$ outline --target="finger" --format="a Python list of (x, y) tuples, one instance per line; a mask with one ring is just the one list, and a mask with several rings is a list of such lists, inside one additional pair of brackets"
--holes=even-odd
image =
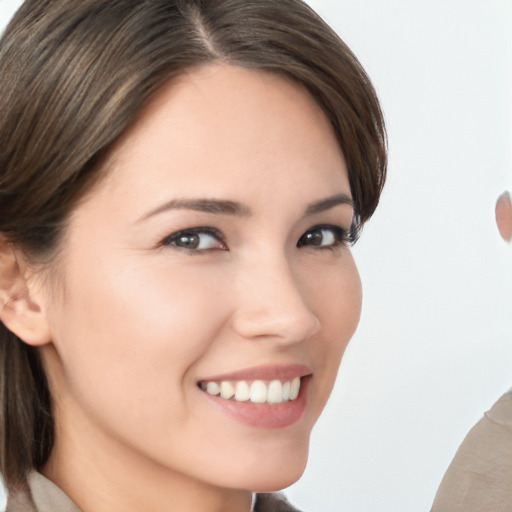
[(508, 191), (504, 191), (499, 197), (497, 201), (495, 210), (497, 226), (500, 234), (503, 239), (509, 243), (512, 239), (512, 204), (510, 194)]

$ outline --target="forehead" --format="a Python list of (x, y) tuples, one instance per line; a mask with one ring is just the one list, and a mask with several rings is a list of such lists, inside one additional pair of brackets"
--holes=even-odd
[(159, 180), (168, 183), (171, 176), (173, 181), (171, 188), (177, 193), (189, 193), (180, 189), (181, 180), (202, 195), (241, 194), (240, 184), (256, 186), (258, 179), (270, 174), (275, 187), (286, 186), (279, 178), (289, 179), (288, 172), (293, 172), (297, 179), (315, 177), (320, 185), (346, 189), (347, 179), (343, 155), (331, 125), (321, 108), (301, 86), (277, 74), (217, 64), (192, 70), (169, 82), (153, 99), (139, 118), (117, 143), (106, 162), (109, 183), (118, 187), (128, 186), (132, 179)]

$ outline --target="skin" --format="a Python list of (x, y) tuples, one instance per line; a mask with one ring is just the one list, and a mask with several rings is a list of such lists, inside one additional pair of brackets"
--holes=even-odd
[[(108, 174), (72, 214), (59, 257), (47, 280), (38, 273), (27, 281), (36, 322), (30, 342), (40, 347), (55, 403), (56, 444), (44, 474), (59, 485), (84, 512), (168, 511), (171, 502), (173, 511), (249, 511), (252, 491), (271, 491), (285, 487), (299, 478), (306, 464), (310, 432), (330, 394), (343, 352), (357, 325), (361, 306), (361, 285), (348, 244), (298, 245), (304, 234), (316, 226), (329, 224), (349, 230), (353, 213), (350, 204), (336, 204), (319, 213), (305, 214), (309, 205), (338, 194), (350, 195), (346, 164), (332, 129), (321, 109), (304, 90), (280, 76), (223, 65), (213, 65), (191, 71), (165, 87), (115, 147), (105, 165)], [(305, 413), (296, 423), (276, 430), (242, 424), (212, 405), (196, 384), (203, 378), (261, 365), (282, 365), (303, 363), (312, 369)], [(204, 198), (240, 202), (242, 214), (204, 212), (186, 208), (161, 209), (169, 200)], [(201, 235), (204, 250), (193, 251), (172, 244), (168, 237), (177, 231), (202, 226), (214, 227), (222, 237)], [(332, 238), (330, 229), (320, 232), (327, 242)]]
[(496, 221), (500, 235), (505, 241), (510, 243), (512, 240), (512, 206), (510, 194), (508, 191), (504, 191), (499, 197), (497, 201), (495, 210), (496, 216)]

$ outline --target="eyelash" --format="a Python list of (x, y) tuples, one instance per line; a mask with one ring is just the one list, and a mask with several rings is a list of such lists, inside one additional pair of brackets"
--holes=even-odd
[[(210, 227), (197, 227), (195, 228), (188, 228), (174, 233), (164, 238), (160, 245), (163, 246), (173, 246), (193, 254), (198, 254), (213, 250), (229, 251), (224, 238), (224, 237), (218, 229)], [(329, 250), (333, 251), (340, 248), (349, 246), (352, 242), (351, 232), (339, 226), (326, 224), (324, 225), (316, 225), (306, 231), (299, 239), (296, 245), (298, 247), (310, 247), (316, 250)], [(328, 245), (323, 246), (316, 243), (307, 243), (309, 238), (309, 242), (324, 241), (318, 238), (314, 239), (315, 234), (323, 231), (328, 231), (332, 233), (333, 237), (333, 242)], [(204, 234), (208, 235), (216, 240), (222, 247), (198, 248), (201, 243), (199, 235), (204, 235)], [(187, 247), (177, 243), (181, 240), (190, 239), (194, 237), (199, 238), (195, 246)]]

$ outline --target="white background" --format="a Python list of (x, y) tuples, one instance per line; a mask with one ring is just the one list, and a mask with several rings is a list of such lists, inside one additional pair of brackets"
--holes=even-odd
[[(512, 383), (512, 253), (499, 238), (494, 223), (494, 202), (501, 190), (512, 187), (512, 0), (310, 0), (310, 4), (330, 23), (354, 51), (374, 81), (386, 116), (390, 143), (389, 180), (380, 207), (354, 250), (364, 285), (364, 308), (359, 328), (345, 356), (335, 392), (314, 433), (309, 466), (303, 478), (287, 492), (301, 509), (313, 512), (405, 512), (428, 511), (442, 475), (467, 431)], [(5, 24), (19, 1), (0, 0), (0, 23)]]

